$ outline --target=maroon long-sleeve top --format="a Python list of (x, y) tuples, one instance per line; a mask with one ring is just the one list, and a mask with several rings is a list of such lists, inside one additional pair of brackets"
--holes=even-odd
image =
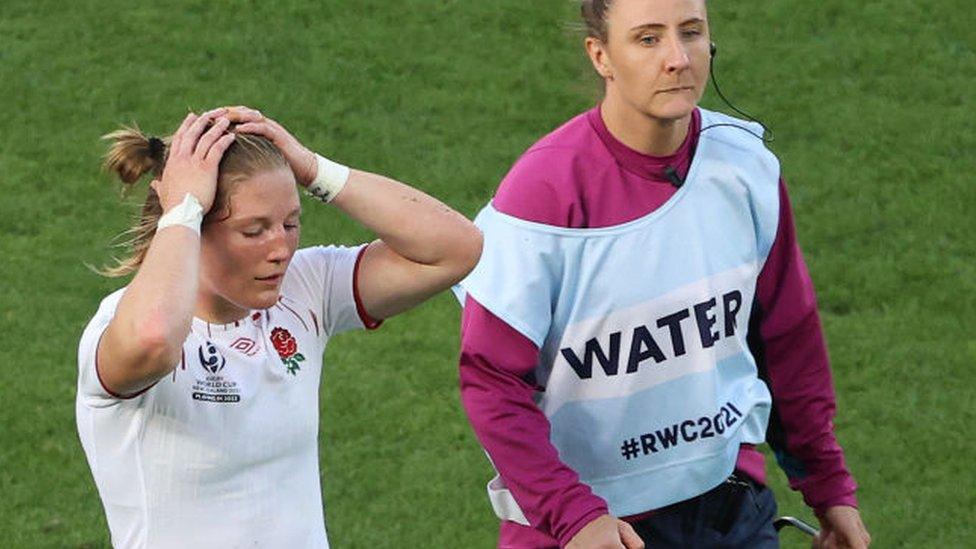
[[(585, 524), (607, 512), (607, 505), (562, 462), (550, 439), (550, 423), (532, 400), (537, 389), (533, 377), (540, 350), (527, 338), (468, 296), (462, 318), (460, 368), (462, 402), (478, 438), (532, 527), (503, 521), (498, 547), (529, 548), (565, 545)], [(833, 432), (835, 401), (827, 353), (810, 277), (797, 242), (789, 199), (781, 177), (779, 223), (774, 243), (756, 284), (756, 304), (750, 318), (750, 347), (774, 400), (767, 438), (788, 477), (792, 488), (800, 490), (807, 504), (819, 511), (834, 505), (855, 505), (855, 486)], [(492, 202), (497, 210), (520, 219), (562, 227), (593, 228), (617, 225), (647, 215), (669, 200), (677, 190), (666, 174), (668, 166), (684, 179), (696, 148), (702, 117), (695, 111), (686, 140), (673, 155), (658, 158), (633, 151), (611, 135), (597, 107), (578, 116), (537, 143), (522, 156), (502, 182)], [(741, 447), (736, 470), (765, 483), (764, 457), (751, 445)], [(600, 169), (598, 178), (583, 174), (579, 163), (592, 147), (605, 147), (618, 165)]]

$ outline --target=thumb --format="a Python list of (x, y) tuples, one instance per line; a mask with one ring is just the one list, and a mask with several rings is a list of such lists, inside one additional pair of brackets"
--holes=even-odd
[(629, 523), (618, 520), (618, 530), (620, 538), (626, 549), (644, 549), (645, 547), (644, 541), (641, 539)]

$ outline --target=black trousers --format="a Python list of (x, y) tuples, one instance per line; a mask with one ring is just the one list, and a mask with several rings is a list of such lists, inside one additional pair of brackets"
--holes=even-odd
[(777, 508), (772, 492), (767, 488), (743, 477), (733, 475), (719, 486), (699, 496), (670, 506), (631, 524), (649, 548), (716, 549), (771, 549), (779, 547), (778, 536), (773, 524)]

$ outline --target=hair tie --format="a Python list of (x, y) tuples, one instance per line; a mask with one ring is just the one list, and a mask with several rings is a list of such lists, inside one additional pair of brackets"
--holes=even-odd
[(163, 141), (157, 137), (149, 137), (148, 140), (149, 149), (149, 153), (152, 158), (156, 160), (162, 161), (164, 155), (165, 149), (165, 145)]

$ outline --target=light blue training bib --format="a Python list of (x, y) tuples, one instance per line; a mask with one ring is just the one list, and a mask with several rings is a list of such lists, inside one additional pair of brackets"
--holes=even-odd
[[(779, 214), (779, 163), (757, 138), (740, 128), (761, 134), (761, 127), (702, 109), (702, 125), (731, 124), (703, 131), (684, 186), (664, 205), (648, 215), (622, 225), (593, 229), (570, 229), (524, 221), (486, 206), (475, 219), (485, 236), (482, 260), (456, 291), (461, 300), (466, 293), (533, 342), (541, 349), (535, 379), (546, 390), (536, 393), (536, 401), (551, 423), (551, 439), (561, 458), (619, 516), (637, 514), (696, 496), (719, 484), (733, 471), (740, 444), (764, 441), (771, 399), (767, 386), (757, 377), (756, 365), (747, 345), (747, 332), (757, 279), (775, 238)], [(494, 507), (500, 518), (528, 524), (513, 498), (497, 478), (488, 487)]]

